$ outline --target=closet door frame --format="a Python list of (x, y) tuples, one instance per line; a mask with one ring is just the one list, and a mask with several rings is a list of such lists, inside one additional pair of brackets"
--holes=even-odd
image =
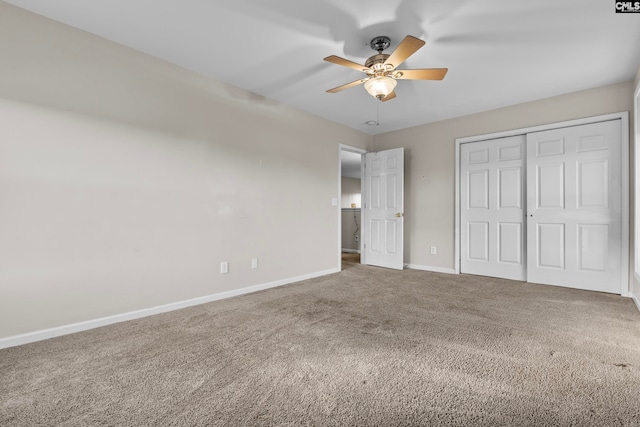
[(454, 259), (454, 270), (456, 274), (460, 274), (461, 245), (460, 234), (460, 210), (461, 206), (460, 195), (460, 158), (461, 144), (480, 141), (507, 137), (548, 130), (613, 120), (621, 120), (621, 134), (622, 172), (621, 176), (622, 184), (622, 212), (621, 271), (621, 295), (626, 297), (630, 295), (629, 280), (629, 164), (629, 111), (622, 112), (542, 125), (462, 138), (456, 138), (455, 143), (455, 214), (454, 243), (455, 250)]

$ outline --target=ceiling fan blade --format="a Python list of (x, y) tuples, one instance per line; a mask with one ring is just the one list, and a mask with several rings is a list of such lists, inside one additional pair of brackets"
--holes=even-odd
[(360, 79), (328, 90), (325, 92), (332, 93), (336, 93), (349, 88), (362, 84), (368, 80), (370, 79), (368, 78), (363, 78), (365, 79)]
[(425, 44), (424, 41), (412, 36), (408, 35), (402, 41), (388, 58), (385, 62), (385, 65), (391, 65), (394, 69), (396, 68)]
[(385, 102), (392, 99), (396, 98), (396, 94), (395, 91), (390, 92), (387, 96), (382, 99), (381, 98), (381, 102)]
[(352, 61), (339, 57), (335, 55), (331, 55), (323, 59), (326, 61), (339, 65), (354, 69), (361, 72), (365, 72), (370, 69), (362, 65), (358, 64)]
[(446, 68), (435, 68), (431, 69), (417, 69), (399, 70), (393, 75), (396, 79), (419, 80), (442, 80), (447, 73), (448, 69)]

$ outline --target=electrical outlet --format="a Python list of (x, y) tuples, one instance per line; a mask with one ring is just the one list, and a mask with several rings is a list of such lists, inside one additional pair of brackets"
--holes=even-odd
[(220, 263), (220, 273), (223, 274), (227, 274), (229, 271), (229, 263), (225, 261)]
[(251, 263), (251, 268), (253, 269), (257, 269), (258, 267), (258, 258), (252, 258)]
[(437, 250), (436, 246), (432, 246), (431, 245), (430, 250), (431, 255), (435, 255), (437, 254)]

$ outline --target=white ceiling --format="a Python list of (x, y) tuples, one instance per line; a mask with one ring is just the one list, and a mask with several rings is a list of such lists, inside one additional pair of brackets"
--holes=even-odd
[[(505, 0), (204, 0), (6, 0), (13, 4), (242, 88), (365, 132), (375, 134), (613, 83), (632, 80), (640, 64), (640, 14), (617, 14), (612, 0), (545, 0), (527, 1)], [(380, 104), (380, 126), (368, 126), (363, 123), (376, 119), (378, 103), (360, 86), (335, 94), (326, 94), (325, 90), (357, 79), (365, 74), (322, 61), (324, 57), (333, 54), (361, 63), (374, 53), (367, 44), (373, 36), (386, 35), (392, 38), (391, 51), (407, 33), (422, 39), (428, 43), (398, 68), (450, 68), (444, 81), (399, 81), (396, 99)]]

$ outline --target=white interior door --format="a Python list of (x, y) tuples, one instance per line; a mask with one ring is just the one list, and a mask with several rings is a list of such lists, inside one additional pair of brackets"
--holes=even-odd
[(527, 185), (528, 209), (527, 277), (530, 282), (558, 285), (583, 289), (616, 293), (621, 293), (622, 186), (621, 181), (621, 120), (610, 121), (527, 134)]
[(404, 147), (374, 153), (366, 153), (364, 173), (365, 187), (364, 191), (365, 197), (363, 209), (365, 229), (364, 238), (364, 264), (403, 270), (403, 231), (404, 213), (403, 206), (404, 184)]
[(517, 136), (463, 144), (460, 149), (461, 174), (460, 189), (461, 257), (461, 273), (472, 274), (520, 280), (525, 280), (525, 249), (524, 204), (525, 174), (524, 170), (525, 146), (525, 136)]

